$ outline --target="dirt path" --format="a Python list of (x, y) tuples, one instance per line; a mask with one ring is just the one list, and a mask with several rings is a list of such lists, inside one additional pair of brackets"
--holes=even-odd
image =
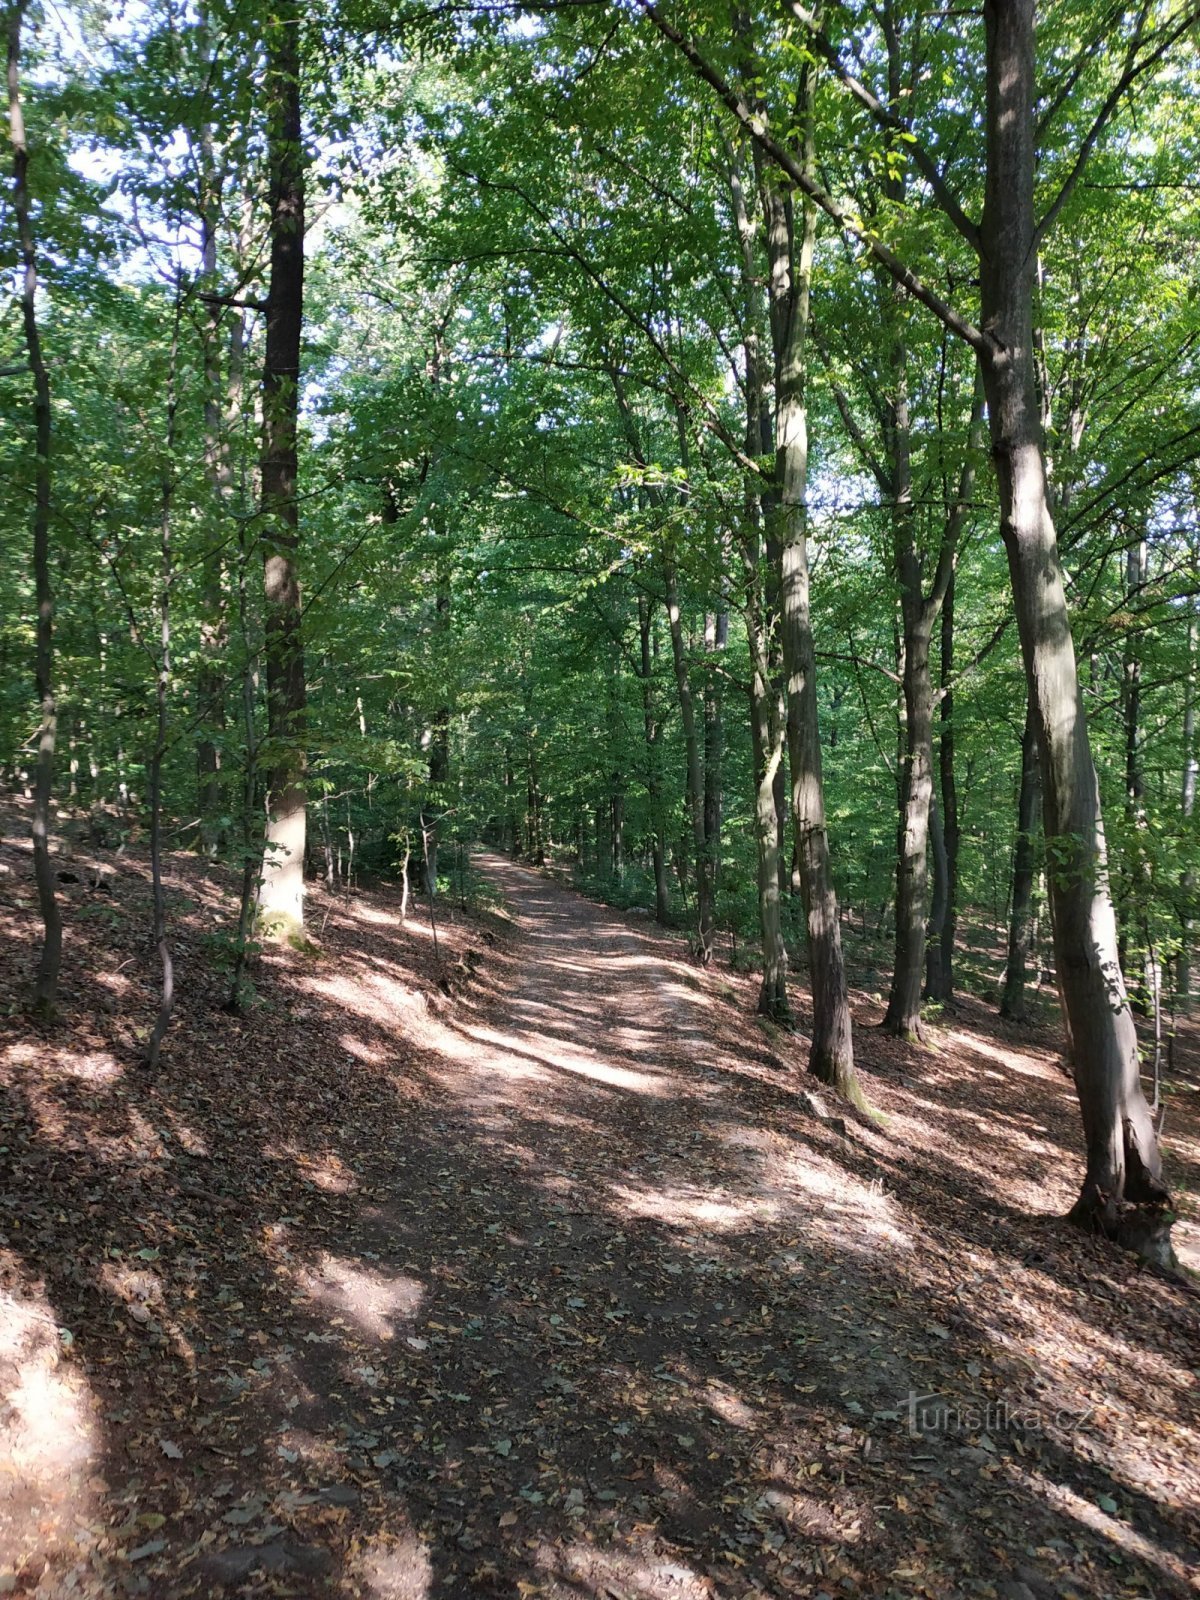
[[(496, 856), (482, 862), (516, 919), (507, 938), (468, 922), (442, 928), (445, 958), (477, 976), (449, 1002), (413, 979), (436, 971), (426, 928), (400, 922), (389, 894), (333, 906), (321, 960), (281, 955), (263, 979), (265, 1008), (242, 1025), (218, 1016), (193, 971), (167, 1070), (147, 1082), (95, 1020), (40, 1053), (24, 1040), (7, 1049), (5, 1281), (10, 1289), (8, 1408), (0, 1419), (13, 1467), (0, 1507), (0, 1583), (36, 1594), (258, 1595), (682, 1600), (798, 1596), (1000, 1596), (1012, 1600), (1194, 1593), (1197, 1498), (1195, 1301), (1102, 1247), (1046, 1224), (1070, 1191), (1072, 1110), (1050, 1058), (964, 1016), (939, 1056), (902, 1051), (861, 1030), (865, 1086), (890, 1122), (825, 1122), (803, 1106), (792, 1041), (769, 1038), (749, 1015), (746, 985), (692, 968), (681, 944)], [(122, 968), (118, 937), (104, 930), (93, 953), (99, 995)]]

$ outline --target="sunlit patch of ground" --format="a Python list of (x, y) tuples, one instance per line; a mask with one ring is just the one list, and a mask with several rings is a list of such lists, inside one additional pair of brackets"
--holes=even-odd
[(83, 1372), (69, 1360), (73, 1332), (60, 1326), (43, 1298), (24, 1299), (0, 1288), (0, 1582), (8, 1574), (7, 1592), (12, 1592), (21, 1573), (36, 1583), (47, 1563), (83, 1569), (96, 1538), (88, 1526), (95, 1486), (91, 1482), (100, 1454), (100, 1420)]
[[(584, 1600), (830, 1596), (1112, 1600), (1190, 1592), (1200, 1501), (1195, 1300), (1118, 1253), (1057, 1225), (1077, 1182), (1078, 1114), (1045, 1030), (1004, 1028), (975, 1001), (943, 1019), (927, 1052), (882, 1037), (874, 1000), (856, 1002), (861, 1078), (883, 1122), (802, 1095), (805, 1044), (753, 1020), (754, 978), (691, 967), (679, 939), (585, 902), (538, 874), (493, 858), (484, 867), (509, 897), (511, 920), (465, 917), (448, 896), (439, 907), (437, 955), (423, 904), (404, 922), (395, 890), (311, 898), (313, 949), (271, 949), (253, 973), (264, 1005), (235, 1020), (205, 937), (229, 920), (233, 878), (181, 854), (168, 860), (173, 929), (180, 941), (180, 1009), (156, 1077), (138, 1065), (155, 1002), (142, 855), (136, 850), (63, 888), (70, 937), (64, 1024), (43, 1039), (0, 1012), (5, 1171), (0, 1207), (13, 1298), (38, 1324), (14, 1323), (16, 1404), (0, 1418), (35, 1487), (19, 1527), (55, 1598), (73, 1571), (87, 1600), (138, 1591), (156, 1600), (218, 1593)], [(1184, 1177), (1200, 1172), (1194, 1034), (1184, 1029), (1168, 1100), (1167, 1153)], [(33, 902), (25, 851), (0, 886), (0, 937), (26, 960)], [(65, 1543), (45, 1485), (40, 1459), (76, 1520)], [(912, 1426), (919, 1394), (939, 1422)]]

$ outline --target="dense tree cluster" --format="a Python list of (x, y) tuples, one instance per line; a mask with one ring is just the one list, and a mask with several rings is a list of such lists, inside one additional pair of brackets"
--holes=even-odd
[[(1052, 952), (1088, 1150), (1079, 1214), (1116, 1234), (1169, 1204), (1139, 1066), (1134, 1010), (1157, 1016), (1187, 997), (1197, 877), (1195, 722), (1200, 460), (1197, 7), (1172, 0), (1131, 8), (1010, 0), (939, 12), (901, 0), (827, 6), (606, 3), (385, 6), (370, 0), (158, 0), (134, 10), (7, 5), (11, 178), (5, 203), (0, 535), (9, 582), (0, 601), (0, 765), (29, 794), (44, 932), (35, 1002), (52, 1013), (63, 942), (50, 852), (59, 807), (90, 815), (98, 839), (146, 825), (155, 861), (161, 1045), (172, 1010), (171, 936), (158, 867), (168, 838), (241, 866), (241, 923), (230, 932), (231, 1004), (246, 1005), (255, 940), (302, 930), (305, 871), (341, 885), (362, 868), (403, 872), (433, 897), (457, 846), (481, 837), (539, 863), (565, 853), (594, 890), (687, 927), (703, 963), (724, 938), (762, 963), (761, 1011), (781, 1025), (798, 1017), (792, 971), (808, 972), (812, 1072), (856, 1096), (843, 938), (894, 940), (885, 1027), (919, 1041), (926, 1008), (981, 980), (1010, 1016), (1024, 1015), (1035, 953)], [(1008, 943), (988, 970), (958, 971), (963, 931)]]

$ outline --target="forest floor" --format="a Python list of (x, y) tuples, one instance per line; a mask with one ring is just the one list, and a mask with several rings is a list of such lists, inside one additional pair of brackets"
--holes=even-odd
[[(0, 844), (0, 1091), (0, 1595), (486, 1597), (633, 1600), (806, 1596), (1116, 1597), (1200, 1593), (1200, 1298), (1062, 1223), (1079, 1171), (1078, 1114), (1048, 1031), (1004, 1026), (978, 1001), (944, 1017), (927, 1052), (884, 1039), (874, 998), (856, 994), (860, 1071), (878, 1121), (806, 1095), (802, 1039), (769, 1032), (752, 1018), (753, 979), (690, 965), (683, 942), (496, 856), (479, 860), (506, 908), (447, 921), (435, 956), (427, 920), (401, 921), (396, 889), (311, 898), (312, 949), (269, 952), (257, 977), (260, 1004), (242, 1021), (223, 1013), (219, 932), (229, 925), (232, 879), (183, 853), (170, 857), (170, 911), (178, 932), (180, 1006), (159, 1073), (138, 1066), (156, 999), (144, 855), (77, 853), (60, 864), (67, 921), (63, 1020), (39, 1036), (21, 1018), (35, 925), (23, 813), (6, 807)], [(1181, 1191), (1200, 1188), (1200, 1072), (1193, 1032), (1178, 1055), (1165, 1133), (1171, 1175)], [(1195, 1198), (1176, 1241), (1195, 1250)]]

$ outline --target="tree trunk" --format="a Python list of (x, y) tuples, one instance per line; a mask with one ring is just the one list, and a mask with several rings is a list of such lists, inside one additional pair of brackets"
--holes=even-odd
[[(703, 899), (711, 909), (711, 928), (707, 960), (711, 958), (716, 919), (716, 894), (723, 807), (722, 782), (724, 735), (723, 720), (724, 693), (720, 662), (728, 645), (728, 612), (722, 597), (721, 609), (705, 617), (705, 656), (709, 668), (705, 679), (703, 710), (704, 740), (704, 795), (703, 802), (704, 844), (703, 867), (705, 878)], [(701, 959), (706, 959), (703, 949)]]
[(160, 963), (161, 981), (159, 1011), (148, 1043), (146, 1064), (149, 1070), (157, 1069), (162, 1045), (173, 1014), (175, 999), (173, 956), (168, 935), (162, 867), (162, 766), (167, 747), (171, 658), (172, 512), (176, 470), (175, 465), (179, 332), (182, 304), (182, 281), (178, 281), (176, 290), (166, 394), (166, 433), (161, 495), (160, 545), (160, 651), (156, 687), (156, 734), (149, 775), (151, 815), (151, 866), (154, 939)]
[[(1190, 849), (1190, 830), (1195, 808), (1197, 771), (1195, 744), (1195, 700), (1197, 619), (1194, 610), (1189, 614), (1187, 637), (1188, 660), (1183, 723), (1183, 763), (1181, 785), (1181, 819), (1185, 840), (1185, 847)], [(1195, 873), (1187, 867), (1180, 877), (1180, 945), (1177, 963), (1177, 992), (1180, 1000), (1185, 1003), (1190, 995), (1190, 958), (1193, 920), (1192, 907), (1196, 884)]]
[(940, 818), (941, 850), (935, 849), (935, 861), (939, 869), (934, 888), (940, 916), (931, 916), (927, 963), (927, 993), (930, 999), (947, 1005), (953, 998), (954, 988), (953, 958), (957, 932), (958, 864), (961, 835), (955, 765), (952, 677), (953, 671), (955, 578), (952, 573), (946, 592), (941, 619), (941, 705), (938, 759), (941, 796)]
[(662, 783), (659, 759), (660, 729), (654, 705), (652, 634), (653, 609), (651, 600), (646, 594), (638, 592), (638, 607), (640, 658), (640, 677), (642, 690), (644, 735), (646, 750), (647, 773), (646, 784), (651, 817), (653, 870), (655, 886), (655, 916), (660, 925), (667, 925), (670, 920), (670, 903), (665, 852), (665, 825), (663, 813)]
[(697, 894), (697, 952), (699, 960), (706, 965), (711, 961), (715, 917), (711, 891), (712, 875), (705, 870), (707, 852), (704, 821), (704, 781), (701, 767), (702, 755), (682, 623), (677, 580), (673, 562), (669, 557), (665, 564), (666, 601), (673, 660), (684, 738), (686, 769), (686, 801), (692, 845)]
[[(915, 1042), (923, 1038), (920, 1009), (924, 974), (928, 883), (927, 859), (932, 782), (932, 731), (933, 693), (929, 667), (930, 635), (922, 614), (916, 620), (906, 617), (903, 664), (904, 728), (904, 752), (900, 775), (900, 810), (896, 878), (895, 954), (892, 983), (883, 1026), (891, 1033)], [(917, 595), (917, 612), (924, 612)]]
[[(201, 579), (200, 662), (197, 675), (198, 734), (196, 748), (200, 850), (214, 856), (223, 842), (223, 829), (218, 821), (222, 812), (220, 735), (225, 725), (225, 665), (228, 647), (228, 626), (224, 589), (224, 520), (231, 488), (229, 438), (223, 426), (219, 354), (223, 309), (217, 297), (219, 193), (211, 127), (206, 123), (199, 136), (200, 232), (200, 278), (210, 298), (205, 309), (203, 335), (203, 396), (204, 466), (212, 497), (210, 509), (213, 533), (204, 556)], [(201, 57), (208, 72), (213, 68), (206, 9), (199, 6), (197, 32)], [(230, 372), (230, 389), (240, 386), (240, 373)]]
[[(761, 184), (770, 271), (770, 321), (775, 359), (775, 471), (772, 515), (778, 550), (778, 589), (794, 843), (805, 913), (813, 1018), (808, 1070), (850, 1099), (860, 1099), (854, 1068), (851, 1018), (825, 812), (807, 547), (808, 425), (805, 395), (809, 309), (816, 216), (815, 208), (805, 203), (799, 240), (792, 201), (772, 177)], [(807, 72), (801, 92), (806, 118), (811, 110), (812, 75)], [(805, 159), (813, 165), (812, 131), (806, 128)]]
[[(1146, 918), (1150, 888), (1143, 836), (1145, 831), (1144, 779), (1142, 762), (1141, 693), (1142, 664), (1137, 637), (1128, 633), (1123, 653), (1121, 689), (1125, 763), (1125, 816), (1127, 837), (1125, 887), (1119, 922), (1119, 957), (1133, 1006), (1142, 1015), (1147, 1014), (1149, 994), (1144, 982), (1148, 940), (1138, 944)], [(1126, 554), (1126, 602), (1132, 605), (1146, 580), (1148, 556), (1144, 538), (1131, 545)], [(1131, 984), (1130, 977), (1135, 965), (1140, 970)]]
[(35, 880), (44, 934), (35, 977), (33, 1004), (35, 1014), (47, 1021), (54, 1016), (61, 962), (62, 924), (56, 897), (50, 843), (53, 774), (57, 731), (57, 709), (53, 686), (53, 639), (54, 603), (50, 578), (51, 457), (52, 423), (50, 388), (36, 313), (37, 263), (28, 181), (28, 152), (20, 93), (20, 47), (26, 0), (19, 0), (10, 11), (7, 40), (7, 81), (10, 136), (13, 149), (13, 205), (21, 267), (21, 304), (26, 351), (34, 388), (35, 458), (33, 553), (36, 613), (35, 652), (35, 685), (40, 713), (31, 828)]
[[(428, 772), (430, 803), (430, 814), (425, 856), (429, 877), (426, 890), (431, 896), (437, 893), (438, 858), (442, 826), (448, 807), (450, 707), (445, 702), (436, 708), (430, 733)], [(433, 649), (435, 654), (444, 653), (448, 644), (451, 624), (451, 583), (449, 567), (444, 551), (438, 550), (435, 579), (435, 611), (433, 627)]]
[(1036, 833), (1040, 808), (1040, 771), (1034, 715), (1031, 702), (1027, 707), (1022, 743), (1022, 756), (1018, 803), (1016, 840), (1014, 845), (1006, 969), (999, 1014), (1012, 1020), (1025, 1020), (1027, 1012), (1028, 959), (1031, 951), (1033, 923), (1033, 894), (1036, 872)]
[(782, 1026), (791, 1026), (792, 1018), (787, 992), (787, 955), (782, 931), (777, 816), (775, 797), (775, 775), (783, 759), (785, 735), (784, 717), (763, 660), (765, 652), (752, 643), (751, 726), (755, 782), (755, 831), (757, 851), (757, 882), (763, 971), (756, 1011)]
[(267, 306), (263, 399), (262, 485), (268, 727), (272, 753), (267, 826), (258, 907), (265, 931), (288, 934), (302, 930), (306, 831), (306, 798), (304, 784), (305, 679), (298, 563), (297, 427), (304, 268), (304, 160), (302, 141), (299, 38), (300, 14), (297, 0), (280, 0), (267, 31), (268, 160), (270, 171), (270, 277)]
[(1161, 1206), (1169, 1198), (1149, 1107), (1141, 1089), (1136, 1035), (1120, 968), (1098, 789), (1078, 676), (1061, 564), (1047, 497), (1047, 478), (1035, 388), (1033, 326), (1035, 120), (1034, 109), (1034, 0), (984, 0), (987, 47), (987, 170), (981, 240), (982, 365), (1001, 506), (1001, 521), (1040, 757), (1056, 959), (1073, 1045), (1074, 1071), (1087, 1145), (1087, 1172), (1073, 1216), (1117, 1236), (1130, 1234), (1122, 1212), (1127, 1203)]

